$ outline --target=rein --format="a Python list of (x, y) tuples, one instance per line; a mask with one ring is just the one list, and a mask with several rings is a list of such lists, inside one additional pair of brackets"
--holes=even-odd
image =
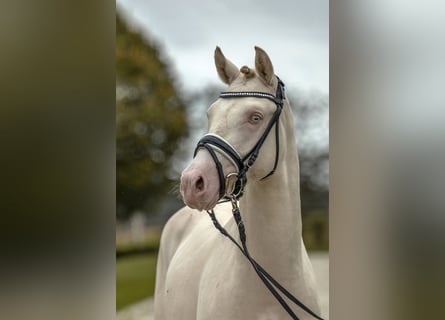
[(213, 210), (209, 210), (207, 211), (214, 225), (224, 236), (228, 237), (248, 260), (254, 269), (258, 276), (281, 305), (294, 320), (299, 320), (299, 319), (280, 294), (277, 289), (295, 304), (317, 319), (324, 320), (305, 305), (293, 295), (277, 281), (258, 263), (254, 259), (250, 254), (247, 247), (246, 242), (245, 226), (241, 218), (240, 211), (237, 203), (237, 199), (234, 197), (230, 199), (232, 206), (232, 213), (238, 228), (241, 244), (241, 245), (224, 229), (217, 219)]
[[(262, 180), (274, 174), (278, 164), (279, 152), (279, 131), (278, 122), (283, 106), (283, 101), (285, 98), (284, 83), (277, 77), (278, 83), (275, 97), (271, 94), (263, 92), (222, 92), (219, 98), (238, 98), (251, 97), (271, 100), (276, 104), (277, 108), (266, 128), (263, 134), (250, 152), (242, 158), (235, 148), (227, 141), (223, 138), (214, 134), (207, 134), (199, 141), (195, 150), (194, 157), (200, 148), (204, 148), (209, 152), (215, 163), (219, 178), (220, 186), (220, 199), (225, 198), (219, 202), (231, 201), (232, 207), (232, 213), (238, 228), (241, 244), (238, 243), (221, 225), (217, 219), (213, 209), (207, 211), (214, 225), (222, 234), (230, 239), (247, 259), (250, 263), (258, 276), (281, 305), (294, 320), (300, 320), (277, 290), (298, 306), (317, 319), (323, 320), (294, 296), (277, 281), (258, 263), (251, 257), (246, 244), (246, 236), (244, 223), (243, 223), (238, 205), (238, 201), (243, 194), (245, 186), (247, 182), (247, 172), (257, 159), (261, 148), (268, 136), (273, 126), (275, 126), (276, 152), (274, 165), (271, 171), (260, 180)], [(236, 166), (237, 172), (231, 173), (224, 177), (222, 165), (217, 156), (215, 150), (219, 152)], [(228, 190), (232, 178), (236, 178), (231, 190)]]

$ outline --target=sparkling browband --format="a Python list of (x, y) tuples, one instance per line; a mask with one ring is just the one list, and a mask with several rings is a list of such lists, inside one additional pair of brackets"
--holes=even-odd
[(219, 94), (221, 98), (240, 97), (248, 97), (265, 98), (270, 100), (274, 102), (276, 102), (276, 98), (274, 95), (262, 92), (223, 92)]

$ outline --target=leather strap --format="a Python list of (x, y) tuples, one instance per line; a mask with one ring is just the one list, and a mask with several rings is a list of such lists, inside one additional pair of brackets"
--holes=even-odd
[(277, 290), (278, 290), (294, 303), (318, 320), (324, 320), (305, 305), (293, 295), (277, 281), (258, 263), (251, 257), (246, 244), (246, 237), (244, 224), (243, 224), (238, 207), (236, 206), (233, 210), (234, 219), (238, 227), (241, 243), (241, 245), (233, 238), (219, 222), (216, 217), (213, 209), (207, 211), (215, 227), (234, 244), (249, 261), (257, 274), (262, 281), (280, 304), (294, 320), (300, 320)]

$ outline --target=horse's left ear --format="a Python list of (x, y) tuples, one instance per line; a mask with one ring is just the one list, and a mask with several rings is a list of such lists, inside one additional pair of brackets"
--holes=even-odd
[(272, 63), (269, 57), (265, 51), (259, 47), (255, 46), (255, 53), (256, 51), (255, 60), (255, 67), (258, 74), (268, 85), (272, 85), (274, 77), (274, 72)]

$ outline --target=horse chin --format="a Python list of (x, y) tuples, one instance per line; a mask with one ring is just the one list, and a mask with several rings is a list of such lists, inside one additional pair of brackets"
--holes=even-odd
[(201, 210), (200, 208), (200, 211), (207, 210), (205, 211), (213, 209), (216, 205), (218, 201), (218, 196), (215, 197), (211, 200), (213, 201), (210, 201), (203, 206)]
[(189, 207), (193, 209), (195, 209), (199, 211), (209, 210), (213, 209), (216, 205), (219, 199), (219, 194), (215, 194), (214, 196), (211, 196), (200, 199), (191, 199), (183, 195), (183, 199), (185, 204)]

